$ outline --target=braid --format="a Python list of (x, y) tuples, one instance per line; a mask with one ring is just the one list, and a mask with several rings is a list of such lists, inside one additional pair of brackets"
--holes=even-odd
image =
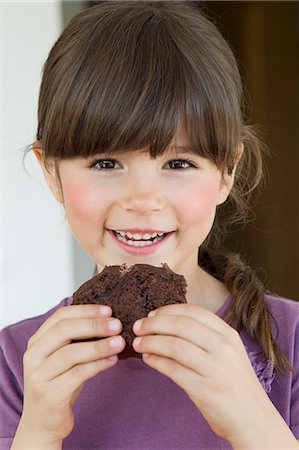
[(223, 319), (228, 323), (232, 325), (239, 333), (243, 328), (247, 331), (250, 338), (258, 342), (261, 346), (266, 356), (280, 373), (286, 369), (292, 370), (292, 367), (287, 359), (279, 347), (271, 331), (270, 320), (271, 316), (264, 299), (265, 292), (265, 287), (252, 268), (243, 262), (239, 254), (223, 252), (219, 253), (202, 247), (199, 254), (199, 264), (208, 272), (224, 283), (227, 288), (234, 296), (235, 300), (231, 309)]

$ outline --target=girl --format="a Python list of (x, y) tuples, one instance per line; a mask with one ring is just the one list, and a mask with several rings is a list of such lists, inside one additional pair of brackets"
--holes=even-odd
[[(251, 270), (235, 255), (227, 254), (221, 247), (221, 238), (228, 225), (244, 216), (250, 194), (261, 178), (260, 145), (251, 128), (244, 123), (241, 112), (242, 89), (239, 73), (232, 52), (213, 24), (195, 8), (182, 2), (112, 2), (87, 9), (72, 20), (53, 47), (45, 64), (39, 99), (37, 140), (32, 146), (53, 196), (63, 205), (74, 236), (95, 261), (99, 272), (107, 265), (145, 263), (159, 266), (164, 261), (177, 273), (185, 276), (188, 285), (187, 304), (163, 306), (134, 324), (134, 347), (143, 357), (117, 361), (125, 343), (120, 335), (122, 326), (110, 308), (93, 305), (70, 306), (72, 297), (65, 299), (46, 314), (8, 327), (2, 331), (1, 393), (1, 449), (208, 449), (297, 449), (299, 434), (298, 303), (267, 295)], [(93, 337), (104, 338), (96, 341), (70, 342)]]

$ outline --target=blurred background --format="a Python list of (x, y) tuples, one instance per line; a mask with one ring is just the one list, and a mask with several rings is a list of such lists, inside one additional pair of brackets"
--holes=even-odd
[[(52, 197), (43, 179), (33, 155), (29, 154), (23, 167), (22, 159), (26, 146), (35, 140), (38, 92), (41, 79), (42, 66), (50, 49), (71, 17), (82, 10), (102, 2), (92, 1), (80, 1), (12, 2), (1, 2), (2, 59), (2, 254), (1, 327), (26, 318), (43, 313), (54, 306), (64, 297), (71, 295), (78, 286), (92, 276), (94, 264), (73, 239), (64, 216), (64, 210)], [(268, 169), (267, 182), (255, 207), (255, 221), (237, 230), (226, 242), (229, 247), (244, 254), (248, 262), (256, 268), (270, 291), (299, 301), (299, 52), (299, 3), (295, 1), (194, 1), (195, 5), (207, 13), (216, 23), (232, 47), (238, 61), (247, 95), (250, 100), (246, 113), (250, 121), (257, 124), (264, 140), (271, 150), (271, 155), (266, 161)]]

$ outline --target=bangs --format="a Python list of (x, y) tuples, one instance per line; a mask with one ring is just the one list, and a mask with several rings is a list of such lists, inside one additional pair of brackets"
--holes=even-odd
[[(241, 86), (238, 70), (232, 73), (231, 63), (233, 58), (228, 47), (215, 27), (190, 7), (177, 4), (172, 8), (167, 2), (124, 2), (113, 7), (113, 1), (84, 11), (72, 20), (51, 51), (45, 65), (40, 97), (38, 138), (41, 142), (47, 156), (62, 159), (78, 157), (86, 158), (97, 154), (146, 149), (154, 159), (167, 149), (179, 128), (184, 127), (189, 138), (189, 144), (199, 155), (214, 161), (218, 167), (231, 167), (240, 137), (241, 122), (239, 105)], [(209, 33), (201, 33), (200, 20), (209, 28)], [(213, 36), (223, 41), (222, 48)], [(207, 54), (207, 46), (214, 49)], [(218, 60), (212, 55), (218, 53)]]

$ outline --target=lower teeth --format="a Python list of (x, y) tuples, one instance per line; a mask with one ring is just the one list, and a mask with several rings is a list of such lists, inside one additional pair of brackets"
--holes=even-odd
[(117, 239), (131, 246), (138, 247), (143, 247), (151, 245), (156, 243), (163, 239), (165, 235), (156, 237), (153, 241), (136, 241), (128, 240), (122, 236), (116, 233), (115, 234), (117, 238)]

